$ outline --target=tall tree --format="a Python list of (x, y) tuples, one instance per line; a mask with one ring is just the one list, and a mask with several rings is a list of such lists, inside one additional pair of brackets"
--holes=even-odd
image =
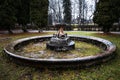
[(71, 1), (69, 0), (63, 0), (63, 5), (64, 9), (63, 14), (64, 12), (64, 22), (68, 24), (71, 24)]
[(110, 4), (111, 2), (111, 0), (99, 0), (98, 4), (97, 2), (96, 10), (94, 14), (94, 16), (93, 21), (103, 28), (103, 32), (106, 33), (110, 32), (110, 28), (111, 28), (114, 22), (115, 17), (114, 14), (113, 10), (110, 8), (115, 7)]
[(62, 17), (63, 13), (62, 5), (63, 1), (64, 0), (49, 0), (49, 14), (53, 14), (50, 16), (52, 16), (52, 20), (53, 24), (58, 23), (62, 23), (63, 21)]
[(21, 26), (22, 24), (22, 28), (23, 32), (27, 32), (26, 25), (26, 24), (30, 22), (30, 0), (16, 0), (18, 1), (16, 7), (17, 12), (16, 13), (17, 21)]
[(9, 31), (9, 33), (12, 33), (11, 28), (14, 27), (14, 26), (16, 22), (15, 12), (14, 3), (15, 0), (0, 0), (0, 27), (3, 27)]
[(113, 11), (115, 18), (115, 22), (119, 22), (120, 18), (120, 0), (111, 0), (111, 5), (115, 7), (111, 7), (111, 8)]
[(83, 0), (79, 0), (79, 18), (78, 23), (81, 24), (81, 20), (82, 16), (81, 18), (82, 14), (82, 10)]
[(61, 13), (61, 9), (60, 4), (61, 6), (60, 1), (62, 0), (58, 0), (58, 23), (62, 23), (62, 18)]
[[(88, 9), (88, 8), (86, 0), (78, 0), (74, 3), (78, 5), (78, 12), (79, 10), (78, 15), (78, 23), (79, 25), (84, 24), (86, 17), (87, 19), (87, 15), (88, 11), (87, 13)], [(76, 9), (75, 8), (75, 10), (76, 10)]]
[(47, 25), (48, 17), (48, 2), (49, 4), (48, 0), (31, 0), (31, 9), (30, 7), (31, 11), (31, 21), (36, 25), (38, 25), (36, 26), (40, 29), (46, 26)]

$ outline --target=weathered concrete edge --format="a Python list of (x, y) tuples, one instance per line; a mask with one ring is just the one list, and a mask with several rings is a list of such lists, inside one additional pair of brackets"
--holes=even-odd
[[(78, 62), (76, 63), (81, 63), (81, 62), (86, 64), (87, 63), (88, 65), (90, 61), (90, 64), (94, 64), (98, 62), (97, 60), (99, 60), (100, 63), (101, 61), (104, 62), (104, 60), (108, 58), (109, 61), (109, 58), (112, 58), (112, 54), (113, 56), (116, 49), (116, 46), (114, 44), (107, 40), (100, 38), (88, 36), (79, 36), (71, 35), (68, 37), (83, 38), (90, 39), (100, 42), (104, 43), (107, 47), (107, 48), (105, 52), (106, 53), (99, 54), (101, 55), (91, 56), (77, 58), (67, 59), (39, 59), (31, 58), (20, 56), (10, 52), (5, 48), (4, 49), (5, 53), (6, 53), (12, 57), (22, 60), (33, 62), (40, 63), (63, 63), (63, 64), (68, 62), (69, 63), (73, 63)], [(14, 45), (12, 45), (13, 47), (19, 43), (21, 43), (21, 42), (33, 39), (44, 38), (48, 38), (53, 36), (51, 35), (47, 36), (38, 36), (26, 38), (17, 40), (16, 42), (15, 40), (12, 44)]]

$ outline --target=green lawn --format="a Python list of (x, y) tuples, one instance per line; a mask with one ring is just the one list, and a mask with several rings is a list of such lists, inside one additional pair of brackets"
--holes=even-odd
[(112, 42), (117, 45), (117, 50), (116, 52), (117, 54), (114, 59), (111, 60), (107, 62), (100, 65), (89, 67), (91, 68), (78, 69), (80, 68), (74, 69), (62, 69), (56, 70), (43, 69), (33, 68), (16, 64), (15, 63), (11, 61), (11, 59), (6, 56), (3, 52), (3, 47), (10, 42), (15, 40), (21, 38), (32, 36), (41, 35), (45, 35), (52, 34), (52, 32), (48, 32), (50, 33), (35, 33), (37, 34), (26, 33), (10, 35), (0, 35), (0, 80), (120, 80), (120, 35), (110, 34), (103, 34), (84, 32), (68, 32), (68, 34), (83, 35), (90, 36), (94, 36), (99, 37), (110, 40)]

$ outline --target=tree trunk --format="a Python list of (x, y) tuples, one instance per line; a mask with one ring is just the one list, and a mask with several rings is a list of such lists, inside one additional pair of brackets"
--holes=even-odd
[(24, 24), (22, 27), (23, 32), (26, 32), (24, 33), (28, 32), (26, 26)]
[(109, 33), (110, 31), (110, 27), (103, 27), (103, 30), (101, 30), (105, 33)]
[(13, 34), (13, 33), (10, 27), (8, 27), (8, 32), (9, 34)]
[(38, 33), (41, 33), (42, 31), (42, 29), (38, 28)]

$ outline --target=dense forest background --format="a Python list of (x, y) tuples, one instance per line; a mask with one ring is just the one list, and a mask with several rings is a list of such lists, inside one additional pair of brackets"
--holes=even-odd
[(41, 29), (49, 25), (61, 24), (76, 25), (94, 24), (96, 24), (102, 28), (104, 32), (108, 32), (110, 31), (110, 27), (115, 23), (119, 23), (120, 19), (120, 13), (119, 15), (120, 9), (120, 1), (118, 0), (26, 0), (0, 0), (0, 30), (3, 29), (8, 30), (10, 34), (11, 32), (12, 34), (12, 30), (17, 24), (17, 26), (21, 26), (21, 29), (25, 32), (27, 32), (27, 25), (32, 25), (37, 29)]

